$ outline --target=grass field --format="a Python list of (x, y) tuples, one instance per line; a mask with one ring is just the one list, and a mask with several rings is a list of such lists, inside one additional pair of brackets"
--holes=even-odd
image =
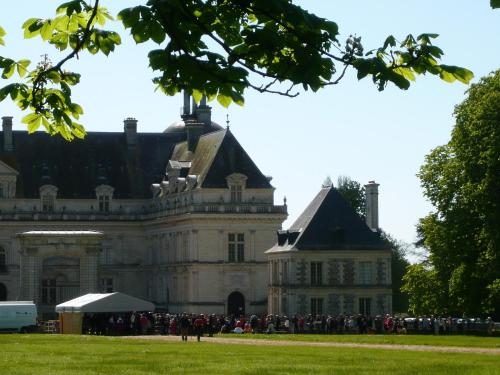
[(500, 348), (500, 337), (459, 336), (410, 335), (326, 335), (304, 334), (254, 334), (230, 334), (228, 335), (217, 335), (222, 338), (227, 337), (249, 339), (283, 340), (290, 341), (319, 342), (357, 343), (370, 344), (386, 344), (409, 345), (446, 346), (473, 347)]
[(162, 341), (104, 337), (45, 335), (0, 335), (0, 370), (2, 375), (19, 374), (53, 375), (70, 374), (250, 374), (431, 374), (498, 374), (500, 367), (500, 356), (494, 355), (463, 353), (442, 353), (346, 348), (333, 348), (300, 346), (288, 347), (278, 346), (219, 344), (190, 341), (186, 343)]

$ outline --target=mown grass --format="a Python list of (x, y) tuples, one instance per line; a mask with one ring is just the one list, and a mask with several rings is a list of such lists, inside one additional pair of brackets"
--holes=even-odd
[(312, 342), (327, 342), (350, 343), (377, 344), (414, 345), (441, 346), (466, 347), (500, 348), (500, 337), (463, 336), (463, 335), (444, 336), (424, 335), (354, 335), (350, 334), (340, 335), (336, 334), (332, 335), (306, 334), (226, 334), (216, 336), (222, 338), (227, 337), (249, 339), (258, 339)]
[(235, 345), (190, 341), (186, 343), (178, 342), (103, 337), (48, 335), (1, 335), (0, 340), (0, 370), (2, 375), (19, 374), (53, 375), (72, 374), (131, 374), (249, 374), (424, 374), (497, 374), (500, 367), (500, 356), (483, 354), (443, 353), (343, 348), (334, 348), (299, 346), (295, 347)]

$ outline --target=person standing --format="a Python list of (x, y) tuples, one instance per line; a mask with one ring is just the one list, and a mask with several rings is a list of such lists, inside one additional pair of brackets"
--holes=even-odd
[(202, 314), (196, 318), (194, 322), (194, 327), (196, 336), (197, 336), (198, 343), (203, 335), (203, 334), (205, 323), (204, 315)]
[(182, 341), (187, 341), (188, 339), (188, 334), (190, 326), (190, 321), (186, 313), (183, 313), (181, 317), (179, 322), (182, 339)]

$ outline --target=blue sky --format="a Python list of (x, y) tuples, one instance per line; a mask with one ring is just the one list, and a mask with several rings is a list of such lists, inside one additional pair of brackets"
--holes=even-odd
[[(222, 125), (229, 113), (231, 130), (264, 173), (273, 176), (272, 184), (276, 187), (275, 200), (280, 203), (287, 197), (290, 217), (283, 227), (289, 226), (314, 196), (328, 174), (335, 182), (338, 175), (346, 175), (363, 183), (373, 179), (380, 183), (380, 226), (399, 239), (409, 242), (415, 241), (415, 223), (432, 209), (423, 196), (416, 173), (431, 149), (448, 141), (454, 121), (452, 114), (455, 105), (462, 101), (467, 86), (459, 83), (448, 84), (433, 76), (420, 76), (407, 92), (390, 87), (380, 94), (368, 78), (358, 82), (351, 71), (340, 84), (315, 93), (306, 92), (293, 99), (248, 91), (244, 108), (232, 105), (228, 110), (213, 102), (213, 118)], [(416, 2), (385, 0), (371, 1), (303, 0), (296, 2), (313, 13), (338, 22), (343, 40), (351, 34), (361, 35), (366, 50), (379, 47), (390, 33), (400, 40), (409, 33), (417, 35), (424, 32), (441, 34), (435, 43), (445, 51), (443, 63), (467, 67), (473, 71), (477, 79), (500, 67), (500, 10), (494, 11), (489, 8), (489, 0), (472, 1), (464, 0), (423, 0)], [(133, 116), (139, 120), (139, 131), (159, 132), (178, 119), (182, 97), (167, 97), (155, 91), (151, 81), (153, 75), (148, 66), (147, 53), (154, 45), (136, 45), (118, 23), (114, 28), (120, 31), (124, 43), (111, 57), (81, 55), (79, 61), (73, 61), (66, 67), (83, 74), (82, 82), (74, 91), (74, 100), (83, 105), (85, 114), (82, 120), (88, 131), (122, 131), (124, 117)], [(0, 55), (37, 61), (44, 52), (55, 62), (61, 57), (54, 49), (35, 40), (22, 40), (21, 24), (29, 17), (52, 17), (58, 1), (18, 0), (4, 5), (0, 17), (0, 24), (8, 33), (6, 38), (7, 46), (0, 49)], [(0, 116), (13, 115), (16, 130), (24, 129), (20, 122), (23, 115), (10, 102), (1, 102)], [(136, 4), (138, 0), (100, 1), (114, 13), (123, 8)]]

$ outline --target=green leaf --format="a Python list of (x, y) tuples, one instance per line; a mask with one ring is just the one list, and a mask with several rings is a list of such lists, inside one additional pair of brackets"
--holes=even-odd
[(151, 25), (151, 39), (157, 43), (157, 44), (161, 44), (165, 39), (166, 38), (166, 34), (162, 26), (162, 25), (157, 22), (152, 22)]
[(6, 34), (5, 30), (0, 26), (0, 45), (5, 45), (5, 43), (3, 39), (3, 38)]
[(24, 30), (24, 38), (27, 39), (32, 38), (40, 34), (40, 29), (42, 28), (43, 24), (42, 20), (38, 18), (30, 18), (23, 23), (22, 27)]
[(393, 47), (396, 46), (396, 38), (395, 40), (394, 36), (391, 35), (387, 37), (384, 43), (383, 48), (384, 50), (389, 46)]
[(15, 85), (16, 84), (10, 84), (0, 89), (0, 102), (4, 100), (11, 92)]
[(42, 115), (35, 113), (31, 113), (27, 115), (20, 121), (23, 123), (28, 125), (28, 131), (30, 134), (36, 131), (40, 127), (42, 120)]
[(72, 134), (76, 137), (80, 139), (82, 139), (85, 137), (86, 133), (86, 132), (83, 126), (82, 125), (75, 122), (73, 122)]
[(490, 4), (493, 9), (500, 8), (500, 0), (490, 0)]
[(411, 69), (409, 68), (401, 67), (397, 67), (399, 68), (394, 69), (394, 72), (401, 75), (408, 80), (413, 81), (415, 81), (415, 76)]
[(40, 34), (43, 40), (48, 40), (52, 37), (53, 29), (52, 25), (50, 20), (45, 20), (40, 30)]
[(218, 94), (217, 96), (217, 100), (223, 107), (228, 108), (232, 101), (232, 98), (229, 96), (224, 95), (222, 94)]
[(194, 99), (196, 103), (200, 103), (201, 100), (203, 96), (203, 93), (201, 91), (194, 89), (192, 92), (193, 99)]
[(1, 77), (5, 79), (7, 79), (11, 78), (15, 71), (16, 65), (14, 61), (10, 60), (11, 61), (4, 69)]
[(20, 77), (24, 77), (25, 76), (27, 72), (27, 68), (30, 64), (30, 60), (19, 60), (17, 63), (17, 70)]
[(465, 68), (455, 66), (443, 65), (438, 66), (441, 68), (441, 73), (446, 72), (445, 76), (451, 75), (454, 79), (451, 81), (449, 81), (443, 78), (440, 73), (441, 78), (448, 82), (453, 82), (456, 79), (461, 82), (465, 84), (468, 84), (474, 77), (474, 76), (473, 72)]

